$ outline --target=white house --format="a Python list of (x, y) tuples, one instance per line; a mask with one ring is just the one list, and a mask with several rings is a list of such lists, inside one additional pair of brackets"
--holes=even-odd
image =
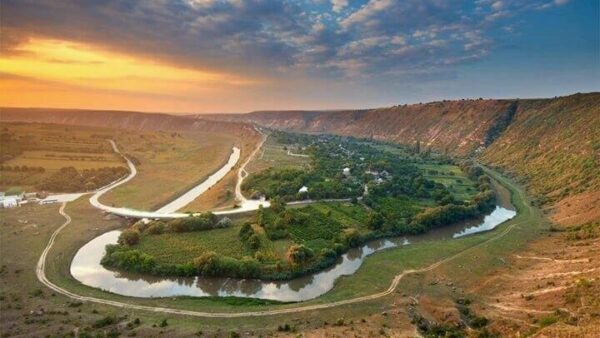
[(4, 208), (13, 208), (19, 206), (19, 202), (16, 196), (6, 196), (2, 198), (1, 202), (1, 206)]
[(304, 186), (303, 186), (299, 189), (298, 193), (308, 193), (308, 187)]
[(350, 174), (350, 168), (347, 167), (343, 169), (343, 174), (347, 176), (351, 175)]

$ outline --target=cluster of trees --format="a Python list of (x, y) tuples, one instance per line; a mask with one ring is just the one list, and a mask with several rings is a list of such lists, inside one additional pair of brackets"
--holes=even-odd
[(95, 169), (87, 169), (79, 171), (73, 167), (65, 167), (52, 174), (37, 185), (37, 189), (60, 192), (76, 192), (93, 190), (104, 186), (128, 174), (128, 169), (123, 167), (107, 167)]
[(261, 264), (254, 258), (247, 256), (240, 259), (222, 256), (212, 251), (206, 252), (188, 263), (182, 264), (173, 264), (157, 263), (154, 257), (129, 246), (119, 245), (107, 245), (105, 254), (100, 263), (107, 267), (121, 269), (134, 272), (165, 276), (176, 276), (189, 277), (199, 275), (213, 277), (219, 276), (237, 278), (257, 278), (261, 276)]
[(7, 171), (22, 172), (43, 173), (45, 172), (45, 168), (41, 167), (32, 167), (24, 165), (19, 166), (17, 165), (13, 166), (5, 165), (0, 165), (0, 171)]
[(261, 244), (259, 236), (254, 230), (250, 222), (244, 223), (239, 232), (239, 237), (241, 241), (245, 243), (248, 248), (253, 251), (256, 251), (260, 248)]
[[(155, 221), (145, 224), (142, 222), (138, 222), (128, 230), (134, 230), (144, 234), (155, 235), (166, 233), (178, 233), (200, 231), (227, 227), (231, 225), (231, 220), (226, 217), (220, 219), (214, 214), (210, 212), (201, 213), (201, 214), (178, 219), (171, 220), (166, 222), (162, 221)], [(122, 236), (127, 232), (125, 231), (120, 235)]]

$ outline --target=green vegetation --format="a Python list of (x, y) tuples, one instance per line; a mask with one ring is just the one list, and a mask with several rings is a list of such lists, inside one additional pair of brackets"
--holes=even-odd
[[(600, 159), (597, 155), (600, 150), (600, 107), (597, 93), (590, 94), (578, 94), (551, 100), (524, 100), (518, 102), (518, 111), (510, 126), (481, 156), (481, 160), (488, 164), (503, 168), (505, 172), (513, 174), (527, 184), (529, 192), (536, 198), (536, 202), (541, 205), (549, 205), (570, 196), (600, 190), (600, 176), (597, 171), (600, 166)], [(584, 205), (590, 201), (584, 198), (578, 202)]]
[[(276, 133), (277, 141), (304, 144), (312, 162), (310, 171), (281, 168), (271, 168), (249, 177), (245, 185), (247, 189), (270, 197), (272, 205), (270, 209), (259, 209), (252, 219), (238, 222), (234, 225), (226, 218), (220, 220), (211, 213), (167, 222), (155, 221), (146, 224), (139, 222), (122, 233), (118, 245), (109, 246), (102, 262), (105, 266), (158, 275), (193, 276), (197, 275), (271, 279), (288, 279), (320, 270), (334, 264), (340, 255), (373, 239), (409, 234), (419, 234), (435, 228), (478, 216), (492, 209), (495, 201), (489, 178), (479, 168), (465, 164), (462, 171), (458, 166), (449, 164), (447, 159), (441, 164), (429, 154), (418, 155), (418, 149), (406, 157), (371, 146), (376, 143), (331, 136), (311, 136)], [(452, 189), (454, 183), (446, 185), (425, 177), (425, 171), (432, 177), (451, 176), (472, 189), (458, 193)], [(325, 201), (298, 207), (286, 207), (285, 202), (295, 198), (314, 199), (345, 198), (345, 201)], [(296, 193), (297, 186), (310, 185), (308, 192)], [(351, 166), (352, 170), (341, 170)]]

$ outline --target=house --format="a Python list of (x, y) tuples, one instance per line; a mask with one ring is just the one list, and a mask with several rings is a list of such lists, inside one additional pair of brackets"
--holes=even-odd
[(304, 186), (303, 186), (299, 189), (298, 193), (308, 193), (308, 187)]
[(350, 168), (347, 167), (343, 169), (343, 174), (347, 176), (351, 175), (350, 174)]
[(17, 196), (5, 196), (3, 197), (2, 198), (0, 204), (2, 207), (3, 208), (13, 208), (19, 206), (19, 201)]

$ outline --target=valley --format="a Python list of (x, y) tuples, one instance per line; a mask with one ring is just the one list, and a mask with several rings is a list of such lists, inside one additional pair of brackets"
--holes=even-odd
[[(249, 335), (336, 335), (429, 334), (433, 332), (465, 334), (584, 334), (599, 323), (593, 315), (598, 306), (591, 296), (596, 290), (598, 266), (593, 258), (598, 226), (592, 208), (568, 219), (579, 222), (552, 223), (561, 203), (575, 209), (569, 199), (596, 193), (595, 174), (589, 170), (570, 180), (572, 188), (557, 195), (555, 186), (540, 187), (540, 171), (512, 167), (509, 153), (495, 157), (494, 147), (510, 147), (514, 133), (538, 136), (518, 129), (519, 118), (536, 122), (536, 116), (561, 116), (558, 112), (533, 104), (523, 113), (517, 107), (508, 124), (465, 153), (451, 141), (445, 149), (417, 138), (410, 142), (380, 141), (371, 136), (360, 138), (331, 135), (330, 131), (307, 134), (266, 129), (238, 122), (202, 120), (192, 117), (151, 118), (155, 123), (133, 131), (123, 128), (139, 116), (107, 113), (115, 119), (96, 119), (91, 111), (80, 116), (67, 111), (62, 119), (34, 113), (22, 115), (26, 128), (58, 128), (44, 123), (57, 120), (87, 124), (90, 131), (107, 133), (98, 146), (123, 169), (127, 165), (109, 149), (112, 139), (140, 172), (131, 180), (111, 190), (99, 201), (117, 207), (156, 210), (185, 193), (222, 166), (233, 146), (240, 147), (240, 158), (226, 175), (182, 210), (195, 212), (195, 216), (180, 220), (136, 221), (101, 212), (88, 203), (89, 195), (63, 205), (66, 224), (55, 206), (24, 205), (15, 211), (1, 210), (3, 257), (14, 257), (22, 243), (9, 239), (15, 236), (28, 238), (35, 252), (19, 261), (3, 259), (2, 282), (3, 312), (10, 314), (10, 332), (54, 332), (76, 327), (88, 332), (188, 335), (199, 332), (229, 336), (241, 324)], [(35, 265), (50, 234), (62, 225), (45, 257), (44, 278), (59, 289), (46, 292), (33, 273), (21, 268)], [(595, 144), (574, 142), (557, 153), (573, 152), (572, 165), (586, 167), (588, 153), (573, 150)], [(237, 185), (243, 198), (256, 204), (256, 211), (217, 216), (221, 211), (236, 210)], [(594, 126), (597, 119), (577, 97), (574, 106), (587, 126)], [(487, 221), (495, 206), (517, 210), (507, 218)], [(77, 256), (82, 247), (108, 235), (113, 239), (96, 246), (93, 253)], [(189, 125), (189, 121), (203, 121), (179, 134), (166, 126)], [(245, 132), (232, 138), (217, 130), (240, 127)], [(25, 313), (49, 303), (57, 310)], [(584, 139), (596, 137), (594, 127), (582, 133)], [(122, 242), (103, 254), (104, 244)], [(25, 285), (21, 290), (9, 286), (10, 282)], [(531, 176), (519, 174), (521, 169), (533, 172)], [(65, 319), (55, 320), (56, 313), (64, 313)], [(257, 208), (263, 198), (267, 208)], [(226, 320), (236, 317), (236, 327)], [(573, 308), (585, 303), (583, 311)]]

